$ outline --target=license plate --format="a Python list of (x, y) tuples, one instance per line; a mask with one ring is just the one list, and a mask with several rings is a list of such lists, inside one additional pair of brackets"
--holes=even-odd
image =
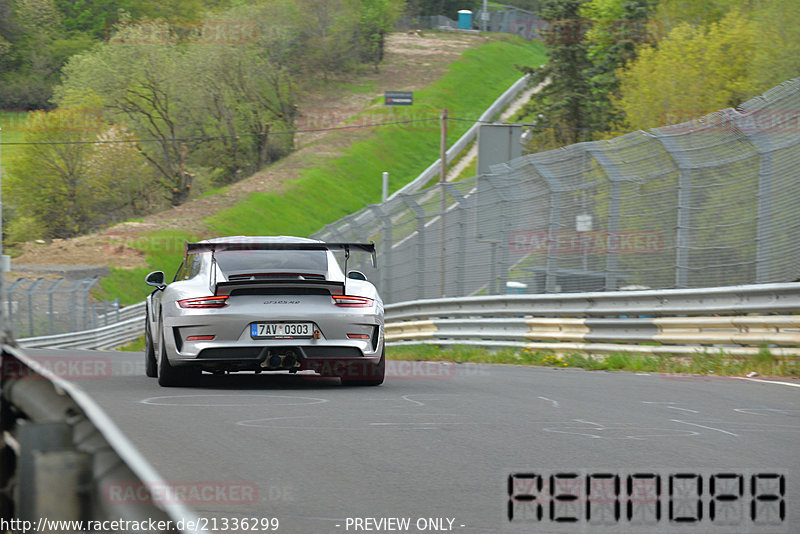
[(251, 337), (256, 338), (309, 338), (313, 336), (313, 323), (305, 322), (296, 322), (292, 323), (251, 323)]

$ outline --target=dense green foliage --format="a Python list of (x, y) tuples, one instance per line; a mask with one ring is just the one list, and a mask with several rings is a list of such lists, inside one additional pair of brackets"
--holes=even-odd
[(204, 11), (217, 7), (224, 7), (228, 2), (206, 2), (199, 0), (184, 0), (180, 2), (163, 2), (155, 0), (0, 0), (0, 109), (43, 109), (52, 107), (52, 89), (59, 81), (61, 68), (71, 56), (85, 50), (106, 37), (112, 26), (126, 16), (136, 19), (196, 20)]
[(533, 139), (528, 150), (536, 151), (581, 141), (610, 137), (630, 129), (643, 129), (688, 120), (721, 108), (733, 107), (800, 73), (800, 4), (795, 0), (711, 0), (704, 2), (687, 0), (544, 0), (541, 14), (552, 26), (546, 34), (550, 62), (539, 69), (521, 68), (533, 74), (533, 84), (550, 79), (550, 85), (531, 99), (518, 118), (533, 125)]
[(765, 0), (754, 6), (747, 2), (717, 2), (711, 22), (696, 24), (690, 16), (680, 20), (675, 14), (669, 20), (673, 26), (657, 47), (642, 47), (639, 58), (620, 74), (620, 96), (616, 104), (625, 117), (626, 126), (636, 129), (658, 126), (691, 119), (721, 108), (734, 107), (779, 83), (800, 75), (800, 3), (792, 0)]
[[(175, 206), (204, 191), (239, 180), (291, 151), (298, 108), (295, 93), (323, 76), (341, 75), (365, 62), (377, 69), (383, 54), (383, 40), (404, 8), (403, 0), (272, 0), (226, 7), (221, 4), (198, 16), (199, 7), (187, 2), (166, 11), (153, 5), (146, 12), (167, 18), (137, 20), (124, 11), (104, 32), (105, 39), (69, 57), (61, 72), (61, 83), (52, 90), (57, 109), (37, 117), (35, 130), (25, 130), (24, 142), (106, 141), (104, 152), (85, 143), (46, 148), (33, 144), (19, 147), (8, 168), (9, 238), (13, 241), (44, 237), (69, 237), (164, 206), (167, 202)], [(109, 21), (107, 6), (96, 3), (82, 11), (77, 4), (32, 0), (15, 3), (9, 11), (18, 18), (32, 9), (39, 19), (23, 34), (31, 36), (46, 26), (50, 32), (77, 32), (91, 43), (100, 23)], [(117, 184), (99, 187), (90, 174), (103, 167)], [(38, 82), (41, 90), (49, 94), (51, 80)], [(58, 173), (39, 172), (40, 160)], [(112, 158), (111, 141), (124, 141)], [(43, 179), (48, 187), (27, 186)], [(131, 197), (123, 206), (119, 195)], [(50, 186), (64, 193), (53, 195)], [(108, 164), (117, 157), (121, 164)]]
[(590, 93), (587, 71), (591, 65), (587, 53), (588, 45), (582, 35), (584, 30), (580, 22), (582, 1), (573, 0), (550, 0), (545, 2), (541, 12), (542, 17), (549, 25), (544, 34), (550, 60), (542, 66), (521, 66), (521, 70), (531, 75), (531, 85), (548, 84), (534, 96), (518, 114), (536, 124), (534, 144), (540, 148), (553, 144), (558, 146), (578, 142), (589, 122), (590, 100), (586, 97)]

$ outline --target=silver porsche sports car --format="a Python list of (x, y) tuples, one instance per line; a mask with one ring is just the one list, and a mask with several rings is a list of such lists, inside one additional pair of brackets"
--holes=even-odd
[[(359, 385), (380, 385), (384, 379), (384, 308), (376, 289), (360, 271), (347, 271), (347, 262), (351, 252), (370, 253), (375, 264), (374, 244), (354, 243), (330, 243), (295, 237), (251, 237), (237, 236), (186, 244), (183, 261), (171, 283), (167, 284), (163, 271), (151, 272), (145, 282), (156, 288), (146, 300), (146, 376), (157, 377), (161, 386), (191, 385), (203, 370), (211, 373), (313, 370), (323, 376), (340, 377), (343, 383)], [(343, 251), (346, 277), (337, 262), (334, 251)]]

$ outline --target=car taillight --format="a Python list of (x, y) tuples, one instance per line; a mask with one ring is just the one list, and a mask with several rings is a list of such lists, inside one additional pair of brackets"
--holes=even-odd
[(179, 300), (178, 303), (181, 308), (191, 308), (195, 309), (200, 308), (221, 308), (227, 305), (228, 295), (224, 296), (212, 296)]
[(332, 296), (334, 304), (341, 307), (369, 307), (373, 305), (373, 300), (368, 298), (356, 296), (339, 295)]
[(215, 335), (192, 335), (194, 336), (189, 336), (185, 339), (188, 341), (207, 341), (215, 339)]

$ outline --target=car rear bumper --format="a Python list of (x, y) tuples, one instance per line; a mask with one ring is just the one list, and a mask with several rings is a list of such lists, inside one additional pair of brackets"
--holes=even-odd
[(182, 357), (170, 358), (170, 364), (177, 366), (188, 366), (197, 367), (209, 371), (248, 371), (311, 370), (326, 376), (340, 376), (351, 373), (355, 367), (367, 369), (380, 363), (383, 347), (382, 338), (375, 352), (365, 352), (356, 346), (308, 345), (271, 345), (237, 346), (218, 346), (203, 348), (195, 357)]

